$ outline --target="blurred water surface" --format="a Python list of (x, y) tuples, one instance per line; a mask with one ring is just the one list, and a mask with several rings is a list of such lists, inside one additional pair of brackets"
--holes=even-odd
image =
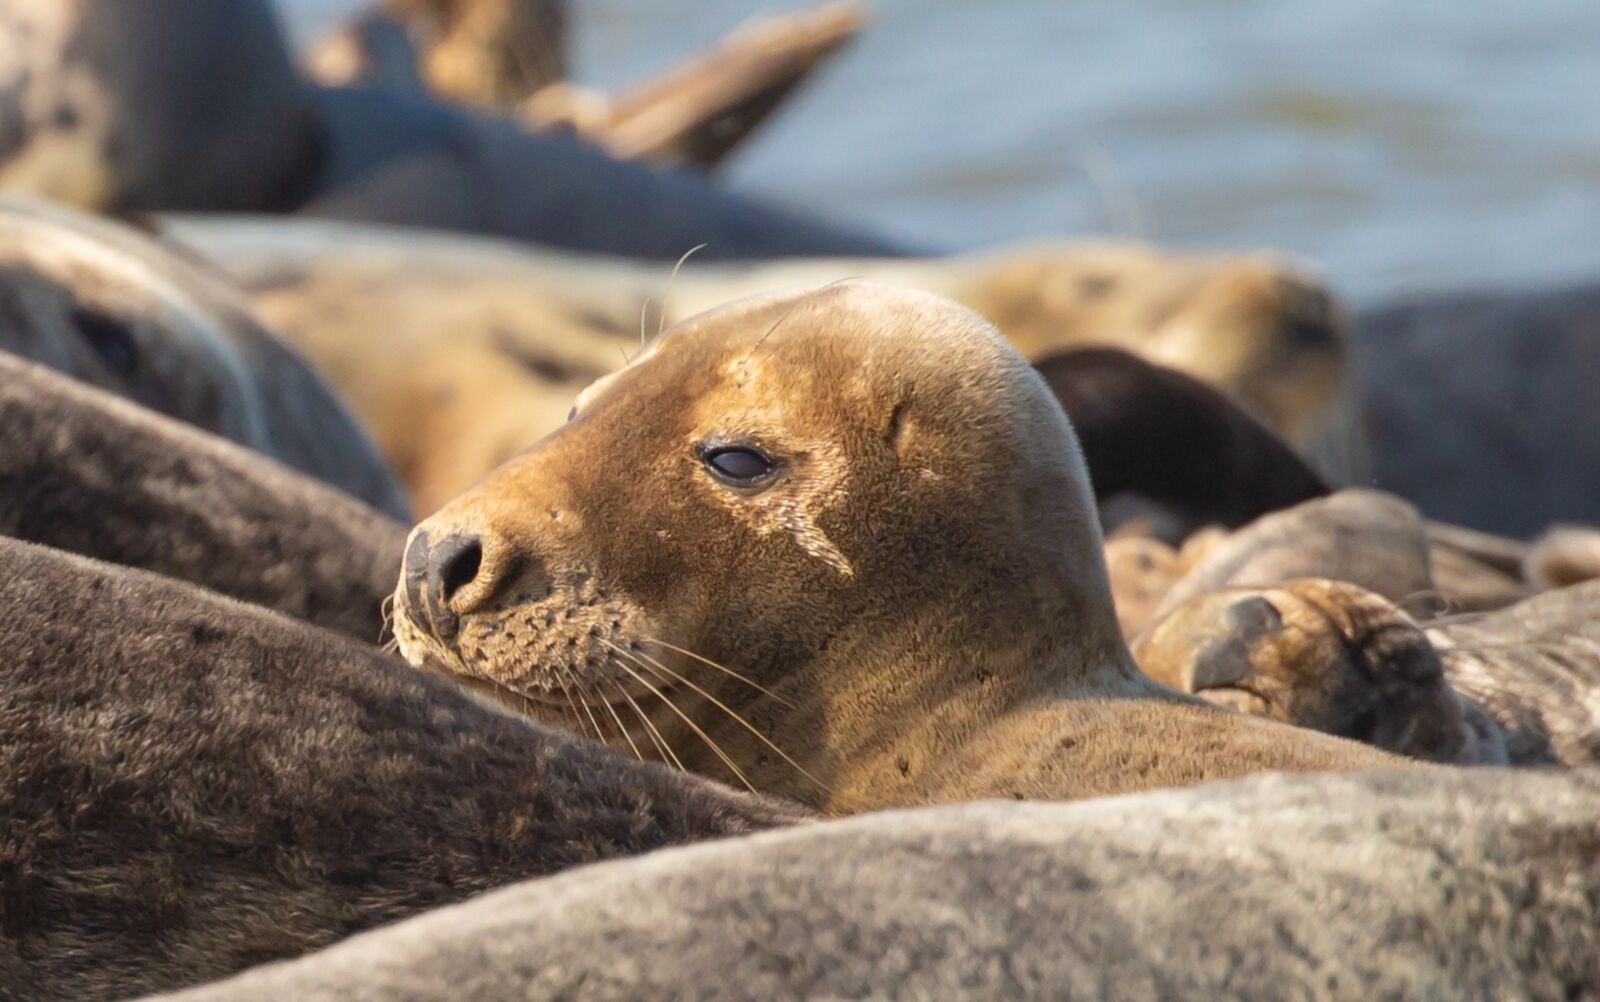
[[(917, 244), (954, 249), (1038, 236), (1135, 236), (1181, 246), (1224, 248), (1276, 247), (1291, 250), (1356, 299), (1418, 289), (1491, 285), (1517, 288), (1600, 274), (1600, 0), (1406, 0), (877, 0), (870, 30), (732, 163), (725, 180), (738, 188), (870, 224)], [(632, 81), (716, 39), (736, 22), (759, 11), (804, 6), (788, 0), (575, 0), (577, 77), (606, 87)], [(361, 3), (351, 0), (283, 0), (292, 33), (302, 42)]]

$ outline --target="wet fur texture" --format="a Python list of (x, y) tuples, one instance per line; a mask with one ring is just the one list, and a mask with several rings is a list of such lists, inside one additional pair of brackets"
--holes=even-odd
[(587, 862), (799, 820), (798, 809), (734, 793), (704, 780), (625, 760), (613, 752), (486, 709), (456, 689), (340, 636), (164, 578), (0, 538), (0, 804), (0, 998), (12, 1002), (121, 998), (213, 980), (265, 961), (296, 956), (352, 934), (505, 884)]
[(353, 940), (319, 955), (179, 996), (182, 1002), (532, 1002), (561, 999), (991, 998), (1069, 1000), (1218, 999), (1519, 999), (1554, 1002), (1600, 997), (1600, 783), (1593, 771), (1560, 774), (1472, 771), (1271, 777), (1074, 804), (982, 804), (876, 815), (597, 866), (528, 884)]
[[(1132, 663), (1115, 618), (1087, 476), (1069, 425), (1039, 375), (981, 318), (937, 296), (859, 282), (744, 301), (684, 322), (580, 397), (573, 421), (414, 529), (396, 600), (396, 638), (412, 663), (460, 674), (546, 721), (583, 727), (572, 699), (602, 714), (631, 696), (647, 707), (608, 740), (646, 754), (645, 719), (687, 768), (731, 778), (838, 813), (995, 796), (1056, 799), (1191, 783), (1267, 770), (1349, 769), (1395, 761), (1370, 748), (1230, 713), (1151, 683)], [(717, 482), (701, 464), (705, 448), (730, 441), (759, 445), (779, 466), (770, 488), (747, 493)], [(469, 575), (445, 592), (429, 557), (458, 539), (477, 539), (482, 554)]]
[(296, 473), (259, 454), (0, 351), (0, 534), (176, 577), (375, 643), (383, 633), (382, 605), (399, 570), (407, 526), (326, 485)]
[(307, 363), (251, 317), (249, 302), (225, 275), (198, 259), (130, 227), (14, 195), (0, 196), (0, 348), (29, 358), (240, 443), (330, 483), (398, 518), (409, 518), (405, 494), (352, 415)]

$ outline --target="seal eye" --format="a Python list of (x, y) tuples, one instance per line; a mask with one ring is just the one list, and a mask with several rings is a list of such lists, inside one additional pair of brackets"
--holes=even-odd
[(102, 361), (120, 376), (131, 377), (137, 365), (138, 355), (131, 332), (125, 323), (111, 315), (80, 307), (72, 310), (72, 319), (77, 329)]
[(702, 460), (710, 472), (719, 479), (727, 483), (740, 486), (750, 486), (761, 482), (771, 477), (775, 471), (776, 463), (759, 450), (746, 446), (731, 446), (712, 449), (703, 453)]

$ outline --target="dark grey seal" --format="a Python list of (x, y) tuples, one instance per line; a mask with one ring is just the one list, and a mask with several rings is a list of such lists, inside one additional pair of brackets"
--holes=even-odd
[(308, 363), (253, 319), (247, 297), (219, 270), (137, 230), (35, 199), (0, 195), (0, 348), (35, 360), (240, 443), (334, 485), (396, 517), (409, 519), (407, 500), (389, 468), (355, 420)]
[(583, 863), (796, 821), (801, 811), (649, 764), (487, 709), (443, 680), (427, 676), (344, 637), (170, 579), (0, 538), (0, 998), (9, 1002), (124, 998), (213, 980), (265, 961), (296, 956), (357, 932), (509, 883)]
[(20, 54), (0, 71), (0, 186), (102, 211), (223, 210), (250, 212), (303, 211), (326, 217), (446, 228), (588, 251), (671, 259), (702, 243), (702, 258), (894, 254), (893, 243), (722, 191), (701, 176), (620, 162), (569, 138), (535, 135), (508, 119), (477, 114), (417, 92), (317, 88), (297, 77), (268, 0), (5, 0), (0, 5), (0, 51)]
[(1503, 728), (1507, 750), (1514, 763), (1600, 764), (1600, 579), (1541, 594), (1496, 612), (1430, 627), (1426, 634), (1439, 653), (1449, 685), (1478, 704)]
[(1531, 291), (1463, 291), (1416, 297), (1358, 313), (1351, 330), (1371, 472), (1370, 483), (1411, 499), (1428, 517), (1518, 537), (1532, 536), (1553, 522), (1600, 523), (1600, 442), (1595, 387), (1600, 385), (1600, 285)]
[(376, 643), (382, 632), (381, 604), (398, 576), (407, 527), (344, 493), (292, 471), (255, 452), (0, 351), (0, 534), (176, 577)]
[(1223, 784), (1066, 804), (989, 803), (874, 815), (593, 867), (517, 887), (360, 937), (320, 954), (177, 996), (185, 1002), (501, 1002), (566, 999), (1004, 998), (1065, 1000), (1234, 999), (1595, 999), (1600, 994), (1600, 778), (1592, 771), (1562, 774), (1476, 770), (1257, 777)]

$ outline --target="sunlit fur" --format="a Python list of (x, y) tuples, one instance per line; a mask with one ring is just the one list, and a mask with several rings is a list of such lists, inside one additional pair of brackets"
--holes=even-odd
[[(685, 766), (839, 811), (985, 797), (1060, 798), (1188, 783), (1268, 769), (1355, 768), (1394, 760), (1355, 744), (1229, 713), (1155, 685), (1134, 668), (1114, 615), (1088, 479), (1069, 425), (1041, 379), (991, 325), (964, 308), (929, 294), (852, 282), (808, 292), (745, 300), (683, 322), (581, 396), (574, 419), (416, 528), (431, 541), (475, 534), (484, 547), (480, 569), (447, 603), (460, 628), (450, 637), (431, 634), (403, 575), (396, 602), (396, 637), (412, 663), (461, 676), (518, 710), (587, 730), (580, 704), (611, 706), (640, 754), (654, 755), (653, 736)], [(782, 464), (776, 483), (755, 494), (730, 488), (708, 476), (697, 454), (702, 442), (754, 441)]]

